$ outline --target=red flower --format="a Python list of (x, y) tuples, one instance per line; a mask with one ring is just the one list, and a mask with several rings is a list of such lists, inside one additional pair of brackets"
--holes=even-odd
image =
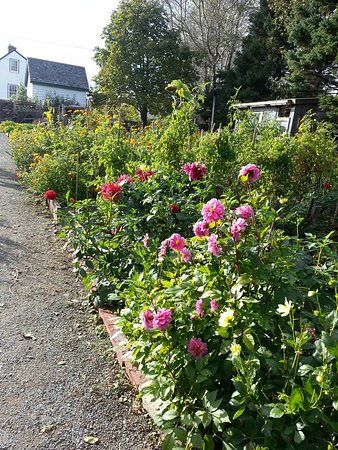
[(142, 182), (146, 181), (147, 179), (155, 173), (155, 171), (151, 170), (147, 171), (140, 168), (139, 168), (135, 171), (134, 176), (136, 177)]
[(57, 195), (55, 191), (53, 190), (47, 190), (45, 193), (45, 199), (48, 200), (55, 200)]
[(102, 185), (101, 190), (103, 198), (108, 201), (116, 202), (119, 200), (122, 190), (120, 186), (116, 183), (106, 183)]
[(332, 186), (330, 183), (325, 183), (324, 187), (328, 190), (330, 190)]
[(170, 208), (172, 213), (175, 214), (179, 213), (180, 211), (180, 209), (178, 205), (174, 203), (172, 204), (170, 204), (169, 207)]

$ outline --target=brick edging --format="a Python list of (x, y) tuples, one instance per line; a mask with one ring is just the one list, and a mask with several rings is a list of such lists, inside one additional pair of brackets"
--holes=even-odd
[(103, 322), (105, 326), (107, 331), (115, 353), (120, 366), (124, 369), (126, 374), (130, 381), (137, 390), (139, 390), (141, 385), (145, 382), (145, 377), (143, 373), (130, 363), (130, 358), (127, 354), (128, 350), (127, 345), (127, 340), (126, 338), (117, 324), (118, 317), (115, 314), (108, 310), (103, 309), (99, 309), (99, 315)]

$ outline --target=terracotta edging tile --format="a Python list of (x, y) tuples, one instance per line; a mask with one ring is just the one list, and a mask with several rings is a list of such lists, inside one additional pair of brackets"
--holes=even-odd
[(103, 322), (107, 330), (108, 334), (119, 363), (122, 368), (124, 369), (127, 376), (134, 387), (138, 390), (140, 390), (140, 386), (145, 382), (145, 377), (143, 373), (137, 368), (131, 364), (130, 358), (128, 355), (129, 350), (127, 346), (127, 340), (126, 338), (117, 324), (118, 317), (113, 313), (109, 310), (99, 309), (99, 315)]

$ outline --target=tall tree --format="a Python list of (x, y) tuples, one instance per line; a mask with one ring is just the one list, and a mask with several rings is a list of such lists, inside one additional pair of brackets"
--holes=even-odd
[(211, 123), (213, 123), (213, 113), (215, 109), (216, 93), (216, 82), (217, 72), (229, 69), (232, 65), (234, 54), (239, 47), (246, 30), (249, 16), (257, 4), (257, 0), (162, 0), (166, 6), (170, 14), (172, 26), (179, 30), (184, 40), (198, 57), (199, 73), (201, 81), (209, 84), (212, 97), (212, 104)]
[(292, 0), (291, 18), (286, 25), (287, 34), (291, 47), (286, 54), (290, 74), (288, 78), (294, 95), (317, 95), (321, 93), (338, 89), (338, 7), (337, 0)]
[(95, 79), (96, 89), (102, 93), (108, 104), (115, 105), (124, 103), (133, 105), (139, 110), (142, 122), (145, 126), (149, 114), (165, 113), (170, 109), (171, 100), (164, 88), (174, 79), (180, 78), (187, 83), (194, 81), (194, 73), (189, 48), (182, 46), (178, 32), (169, 28), (167, 18), (163, 9), (155, 0), (123, 0), (112, 14), (109, 24), (104, 28), (102, 35), (105, 44), (104, 48), (96, 48), (94, 58), (100, 68), (98, 75)]
[(286, 38), (276, 29), (273, 13), (269, 7), (267, 0), (260, 0), (260, 8), (252, 14), (248, 35), (243, 39), (241, 49), (236, 54), (232, 69), (219, 73), (219, 86), (220, 96), (224, 97), (223, 105), (234, 94), (236, 89), (240, 88), (237, 96), (239, 100), (246, 101), (255, 101), (272, 99), (277, 98), (283, 95), (283, 89), (281, 81), (284, 77), (287, 68), (285, 59), (283, 57), (283, 51), (286, 45)]

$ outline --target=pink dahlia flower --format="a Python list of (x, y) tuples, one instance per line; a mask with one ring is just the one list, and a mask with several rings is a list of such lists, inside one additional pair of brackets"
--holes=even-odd
[(118, 183), (106, 183), (102, 185), (101, 189), (102, 195), (105, 200), (113, 202), (117, 202), (119, 200), (122, 190)]
[(202, 341), (201, 338), (198, 338), (192, 337), (187, 346), (188, 351), (192, 356), (195, 360), (201, 357), (206, 355), (208, 353), (208, 349), (207, 344)]
[(178, 233), (174, 233), (169, 239), (169, 245), (172, 250), (178, 250), (178, 251), (182, 250), (185, 246), (185, 239)]
[(197, 221), (193, 227), (193, 229), (195, 236), (201, 238), (209, 235), (209, 225), (207, 221), (199, 221), (198, 223)]
[(212, 311), (216, 311), (217, 310), (219, 306), (217, 301), (215, 300), (211, 300), (210, 303), (210, 308)]
[(167, 239), (161, 242), (161, 244), (160, 249), (158, 255), (158, 259), (159, 261), (163, 261), (166, 254), (167, 247), (169, 240)]
[(241, 233), (246, 230), (247, 223), (244, 218), (240, 218), (233, 220), (230, 230), (230, 233), (234, 240), (234, 241), (238, 241), (240, 238)]
[(207, 172), (206, 168), (204, 164), (193, 162), (195, 163), (186, 163), (183, 167), (183, 171), (187, 174), (190, 181), (195, 180), (200, 180), (205, 176)]
[(216, 234), (212, 234), (208, 239), (208, 249), (214, 256), (218, 256), (223, 253), (221, 249), (219, 248)]
[(240, 170), (239, 175), (240, 177), (244, 176), (243, 177), (247, 176), (247, 181), (250, 183), (252, 183), (258, 180), (260, 176), (260, 169), (254, 164), (249, 164), (245, 166), (243, 166)]
[(155, 315), (153, 320), (153, 324), (154, 328), (158, 328), (159, 330), (163, 330), (167, 328), (170, 323), (172, 319), (172, 314), (171, 309), (159, 309)]
[(244, 205), (237, 208), (236, 207), (235, 214), (239, 216), (246, 220), (247, 220), (252, 217), (253, 217), (253, 209), (251, 206), (247, 205)]
[(141, 322), (145, 330), (148, 330), (153, 328), (154, 326), (153, 322), (154, 318), (154, 316), (153, 312), (149, 309), (148, 310), (141, 312), (140, 316)]
[(134, 182), (134, 180), (130, 175), (126, 174), (122, 174), (117, 178), (117, 182), (120, 186), (122, 183), (126, 183), (130, 184)]
[(224, 215), (224, 205), (218, 200), (214, 198), (213, 198), (204, 205), (202, 209), (202, 215), (204, 219), (207, 223), (216, 222), (223, 219)]
[(53, 190), (47, 190), (45, 193), (45, 199), (48, 200), (55, 200), (57, 196), (56, 192)]
[(183, 262), (189, 262), (191, 259), (191, 253), (189, 249), (185, 247), (178, 253), (180, 253), (180, 257)]
[(203, 303), (202, 299), (198, 299), (196, 302), (196, 307), (195, 305), (196, 311), (196, 313), (201, 317), (205, 316), (204, 315), (203, 308)]
[(142, 182), (145, 182), (150, 177), (155, 174), (155, 171), (153, 170), (144, 170), (140, 168), (139, 168), (135, 170), (134, 176), (137, 178)]
[(149, 241), (149, 237), (148, 233), (146, 233), (143, 238), (143, 243), (144, 247), (146, 247), (147, 249)]

